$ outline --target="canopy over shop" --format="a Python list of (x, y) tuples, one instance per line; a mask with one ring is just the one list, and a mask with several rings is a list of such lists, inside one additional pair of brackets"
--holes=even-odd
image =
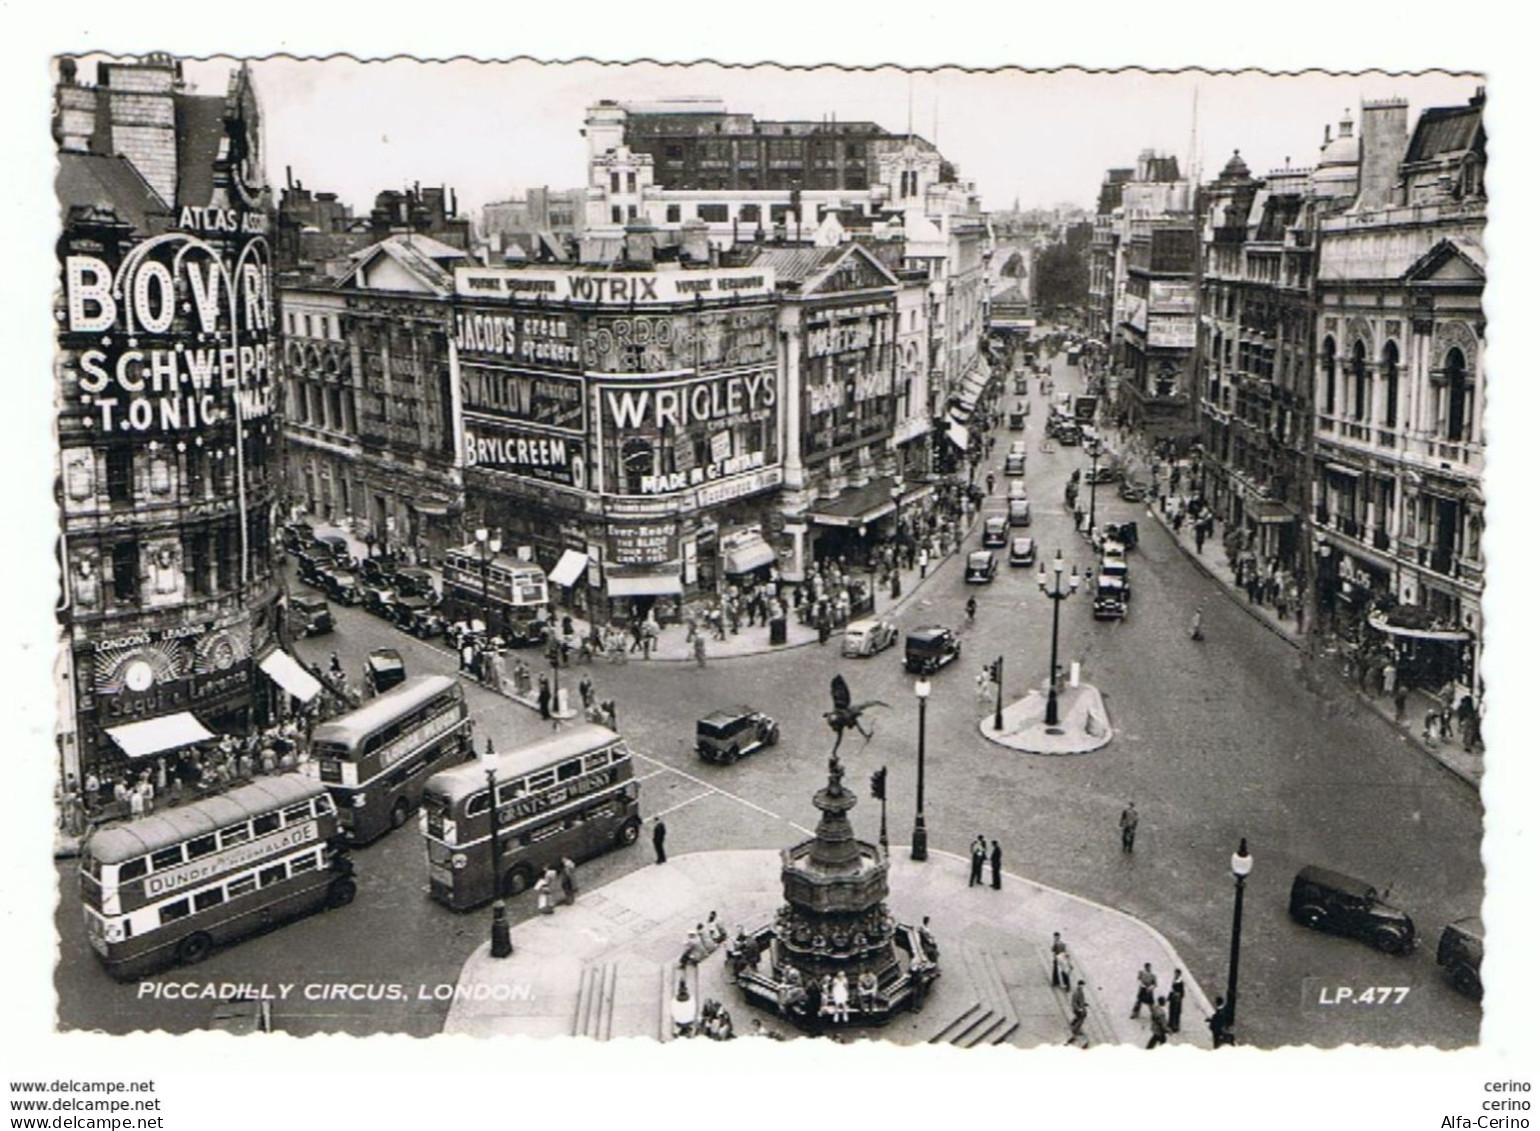
[(303, 703), (310, 703), (322, 690), (322, 684), (292, 656), (281, 649), (275, 649), (259, 662), (259, 668), (283, 690)]
[(107, 734), (129, 759), (147, 757), (212, 739), (214, 735), (191, 712), (181, 712), (107, 729)]

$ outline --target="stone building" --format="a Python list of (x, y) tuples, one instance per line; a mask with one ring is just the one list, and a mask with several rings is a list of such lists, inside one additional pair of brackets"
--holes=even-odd
[(1408, 680), (1433, 687), (1452, 681), (1478, 695), (1482, 630), (1485, 408), (1484, 228), (1486, 220), (1484, 94), (1479, 91), (1467, 105), (1425, 109), (1408, 137), (1406, 103), (1393, 100), (1363, 104), (1357, 186), (1351, 206), (1323, 218), (1319, 228), (1318, 315), (1315, 336), (1315, 519), (1319, 608), (1327, 625), (1348, 638), (1392, 645)]
[(260, 110), (250, 74), (240, 68), (220, 95), (200, 95), (186, 85), (176, 59), (152, 56), (99, 63), (92, 84), (71, 58), (58, 63), (54, 126), (58, 149), (57, 193), (61, 222), (55, 386), (62, 572), (61, 770), (72, 776), (121, 774), (153, 763), (153, 756), (217, 732), (240, 733), (272, 716), (279, 692), (263, 671), (278, 646), (279, 592), (273, 553), (277, 470), (269, 192), (263, 178)]

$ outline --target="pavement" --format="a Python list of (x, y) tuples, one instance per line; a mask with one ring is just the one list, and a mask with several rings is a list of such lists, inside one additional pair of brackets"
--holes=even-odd
[[(915, 862), (897, 845), (890, 860), (888, 908), (898, 922), (918, 924), (925, 915), (939, 944), (941, 973), (920, 1013), (902, 1014), (882, 1028), (842, 1030), (841, 1038), (879, 1038), (899, 1044), (1008, 1044), (1019, 1047), (1065, 1044), (1069, 1033), (1069, 994), (1050, 985), (1049, 948), (1053, 932), (1060, 932), (1070, 951), (1075, 977), (1085, 979), (1090, 1010), (1085, 1032), (1091, 1045), (1143, 1045), (1149, 1038), (1148, 1018), (1130, 1019), (1138, 970), (1149, 961), (1164, 993), (1174, 969), (1182, 969), (1188, 986), (1182, 1025), (1169, 1044), (1210, 1047), (1204, 1020), (1213, 1007), (1167, 939), (1131, 915), (1007, 872), (999, 890), (967, 886), (968, 861), (933, 850), (926, 862)], [(687, 932), (715, 910), (729, 932), (770, 922), (781, 903), (780, 853), (770, 850), (734, 850), (672, 856), (665, 865), (646, 865), (545, 915), (535, 915), (512, 927), (513, 955), (495, 960), (484, 942), (467, 958), (442, 1031), (456, 1034), (672, 1039), (669, 1010)], [(739, 1036), (756, 1016), (777, 1036), (802, 1035), (780, 1019), (749, 1006), (728, 979), (720, 950), (696, 969), (695, 1001), (718, 1000), (729, 1009)]]
[[(1275, 609), (1262, 603), (1254, 603), (1240, 586), (1236, 585), (1223, 548), (1223, 522), (1216, 517), (1216, 533), (1204, 541), (1201, 551), (1188, 523), (1175, 530), (1158, 508), (1149, 507), (1146, 514), (1200, 570), (1207, 574), (1232, 601), (1294, 648), (1303, 650), (1307, 639), (1293, 618), (1278, 616)], [(1388, 695), (1368, 693), (1356, 686), (1348, 673), (1344, 673), (1344, 689), (1350, 691), (1361, 705), (1467, 784), (1479, 789), (1485, 760), (1480, 750), (1465, 751), (1457, 740), (1447, 741), (1424, 735), (1421, 724), (1426, 712), (1436, 704), (1435, 697), (1420, 689), (1410, 696), (1404, 718), (1397, 721), (1392, 700)]]
[(1050, 726), (1046, 720), (1048, 700), (1046, 689), (1034, 689), (1022, 698), (1004, 705), (1001, 712), (1002, 729), (995, 730), (993, 711), (979, 721), (979, 733), (991, 742), (1027, 753), (1051, 755), (1085, 754), (1100, 749), (1112, 741), (1113, 733), (1103, 697), (1097, 687), (1082, 683), (1063, 688), (1058, 695), (1059, 722)]

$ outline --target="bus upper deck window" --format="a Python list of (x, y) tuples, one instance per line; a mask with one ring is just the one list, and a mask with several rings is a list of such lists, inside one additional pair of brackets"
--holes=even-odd
[(278, 813), (270, 813), (258, 816), (253, 821), (253, 827), (256, 835), (260, 836), (274, 831), (279, 828), (280, 820)]
[(145, 875), (148, 869), (148, 862), (146, 857), (138, 857), (121, 863), (118, 868), (118, 879), (120, 883), (136, 879)]
[(151, 861), (153, 867), (157, 870), (178, 866), (183, 862), (182, 844), (178, 844), (152, 854)]
[(187, 856), (189, 860), (198, 858), (215, 852), (217, 847), (215, 834), (211, 833), (204, 836), (195, 838), (187, 842)]

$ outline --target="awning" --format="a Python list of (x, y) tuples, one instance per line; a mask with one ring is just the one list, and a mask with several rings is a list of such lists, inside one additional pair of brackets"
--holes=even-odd
[(321, 692), (322, 686), (319, 681), (290, 655), (278, 648), (261, 660), (257, 666), (287, 693), (305, 703), (309, 702)]
[(1273, 501), (1260, 501), (1248, 505), (1247, 509), (1258, 524), (1287, 524), (1293, 522), (1296, 516), (1292, 510), (1284, 504)]
[(863, 487), (847, 489), (834, 499), (816, 503), (806, 516), (808, 520), (826, 526), (859, 527), (892, 512), (895, 508), (892, 492), (894, 481), (891, 477), (881, 477), (872, 480)]
[(569, 548), (565, 550), (558, 562), (548, 575), (549, 582), (562, 587), (568, 587), (574, 585), (589, 567), (589, 556), (584, 552)]
[(107, 734), (129, 758), (139, 758), (208, 740), (214, 737), (190, 712), (182, 712), (107, 729)]
[(1465, 642), (1471, 638), (1471, 633), (1465, 630), (1433, 627), (1406, 627), (1390, 624), (1384, 613), (1371, 613), (1367, 620), (1371, 627), (1391, 635), (1418, 639), (1448, 642)]
[(955, 446), (964, 451), (968, 450), (970, 438), (968, 429), (962, 424), (952, 421), (948, 425), (946, 434)]
[(1350, 478), (1360, 478), (1362, 473), (1361, 470), (1338, 462), (1328, 461), (1325, 465), (1327, 471), (1331, 473)]
[(746, 540), (726, 552), (725, 559), (725, 573), (730, 574), (743, 574), (773, 563), (778, 559), (774, 549), (761, 537), (757, 536)]
[(682, 595), (682, 587), (677, 566), (671, 565), (653, 572), (629, 574), (607, 573), (606, 590), (608, 597), (615, 598), (641, 596)]

